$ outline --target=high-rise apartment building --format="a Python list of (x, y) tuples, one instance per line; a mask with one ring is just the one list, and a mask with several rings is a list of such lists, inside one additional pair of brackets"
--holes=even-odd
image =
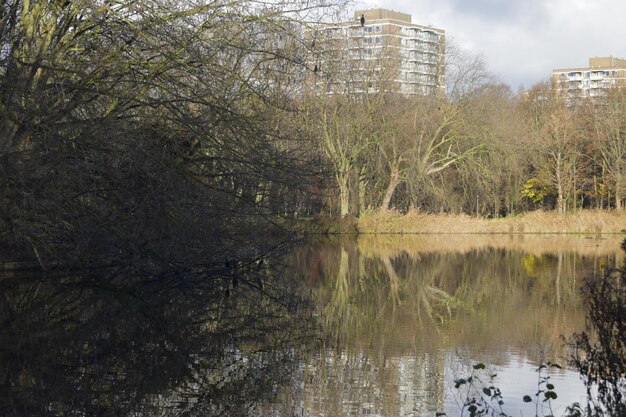
[(357, 10), (353, 21), (336, 24), (321, 25), (311, 32), (312, 52), (311, 65), (316, 75), (326, 80), (325, 84), (329, 93), (345, 91), (350, 92), (393, 90), (407, 95), (428, 94), (445, 91), (445, 31), (440, 29), (411, 23), (411, 15), (384, 9), (370, 9), (368, 10)]
[(555, 69), (552, 73), (552, 83), (557, 92), (566, 98), (569, 102), (582, 98), (589, 98), (599, 97), (605, 95), (608, 89), (626, 85), (626, 60), (611, 56), (607, 57), (599, 57), (589, 58), (589, 67), (583, 68)]

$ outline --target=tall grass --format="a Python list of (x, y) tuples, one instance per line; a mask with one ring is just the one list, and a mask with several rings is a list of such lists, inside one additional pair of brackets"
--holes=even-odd
[(626, 233), (626, 211), (582, 210), (564, 214), (559, 214), (555, 212), (537, 211), (527, 213), (516, 216), (494, 219), (485, 219), (473, 217), (465, 214), (431, 214), (415, 211), (404, 214), (393, 211), (379, 211), (366, 213), (358, 219), (358, 229), (360, 233), (474, 233), (497, 234), (526, 233), (558, 233), (601, 234)]

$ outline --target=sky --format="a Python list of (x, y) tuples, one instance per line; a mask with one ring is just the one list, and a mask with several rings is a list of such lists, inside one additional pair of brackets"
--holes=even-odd
[(464, 50), (483, 57), (488, 69), (497, 79), (510, 85), (514, 92), (520, 87), (528, 88), (537, 83), (550, 79), (552, 69), (587, 67), (589, 57), (612, 55), (619, 58), (626, 58), (626, 1), (619, 0), (362, 0), (358, 0), (351, 9), (384, 8), (411, 14), (413, 24), (431, 25), (446, 31), (446, 37)]

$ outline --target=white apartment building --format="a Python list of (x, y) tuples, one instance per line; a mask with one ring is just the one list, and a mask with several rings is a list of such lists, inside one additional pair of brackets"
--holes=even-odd
[(351, 92), (376, 91), (381, 89), (398, 91), (407, 95), (441, 93), (445, 92), (445, 31), (440, 29), (411, 23), (411, 15), (384, 9), (356, 10), (354, 21), (320, 26), (310, 33), (312, 45), (311, 65), (317, 77), (321, 77), (317, 84), (325, 82), (329, 93), (342, 91)]
[(608, 57), (597, 57), (589, 58), (589, 67), (581, 68), (556, 69), (552, 71), (552, 83), (557, 93), (565, 97), (570, 102), (583, 98), (590, 98), (599, 97), (605, 95), (608, 89), (620, 86), (626, 84), (626, 60), (610, 56)]

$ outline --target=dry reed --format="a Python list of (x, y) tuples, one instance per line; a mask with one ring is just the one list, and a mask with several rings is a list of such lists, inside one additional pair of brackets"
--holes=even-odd
[(431, 214), (415, 211), (404, 214), (393, 211), (379, 211), (366, 213), (358, 219), (358, 229), (360, 233), (473, 233), (496, 234), (538, 233), (581, 234), (626, 234), (626, 211), (582, 210), (564, 214), (559, 214), (555, 212), (536, 211), (509, 217), (493, 219), (485, 219), (473, 217), (465, 214)]

